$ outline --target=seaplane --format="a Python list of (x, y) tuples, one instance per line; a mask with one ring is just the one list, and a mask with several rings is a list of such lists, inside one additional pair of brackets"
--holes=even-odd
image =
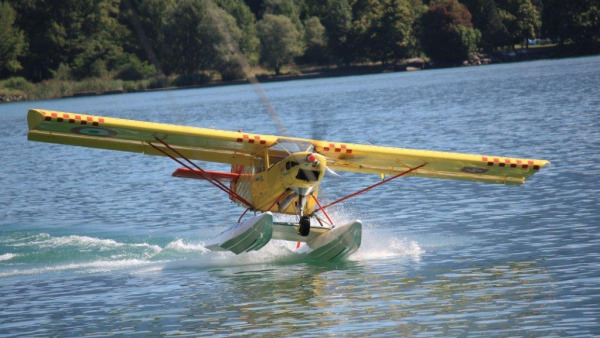
[[(218, 251), (230, 251), (236, 254), (262, 249), (271, 239), (297, 242), (296, 248), (312, 259), (323, 261), (338, 260), (349, 256), (361, 246), (362, 222), (358, 220), (343, 224), (336, 224), (327, 212), (330, 207), (403, 176), (411, 176), (515, 185), (519, 185), (550, 162), (542, 160), (398, 148), (307, 139), (165, 124), (37, 109), (30, 109), (27, 114), (28, 140), (169, 157), (180, 166), (172, 173), (173, 177), (205, 180), (221, 190), (236, 204), (245, 209), (236, 222), (206, 244), (207, 249)], [(322, 181), (327, 172), (350, 172), (380, 175), (376, 183), (324, 204), (318, 198)], [(205, 170), (197, 161), (230, 165), (230, 172)], [(292, 222), (276, 221), (273, 214), (291, 215)], [(249, 211), (255, 215), (246, 216)]]

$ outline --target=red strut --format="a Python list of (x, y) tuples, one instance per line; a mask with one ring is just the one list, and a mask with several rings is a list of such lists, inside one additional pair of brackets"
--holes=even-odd
[(195, 171), (189, 166), (182, 162), (172, 155), (161, 149), (155, 145), (151, 142), (147, 142), (151, 146), (156, 150), (169, 157), (178, 163), (211, 183), (221, 190), (227, 193), (231, 196), (238, 200), (249, 208), (252, 208), (252, 205), (246, 200), (240, 196), (221, 182), (215, 180), (203, 169), (163, 141), (156, 137), (154, 138), (161, 143), (170, 150), (200, 171)]
[(389, 178), (360, 190), (339, 199), (324, 206), (320, 206), (320, 208), (314, 211), (323, 211), (325, 214), (325, 209), (348, 199), (356, 196), (372, 189), (380, 185), (402, 176), (421, 168), (427, 164), (425, 163), (418, 166), (407, 170)]

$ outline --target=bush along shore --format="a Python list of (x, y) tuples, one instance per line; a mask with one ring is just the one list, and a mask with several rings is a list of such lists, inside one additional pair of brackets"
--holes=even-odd
[[(118, 94), (149, 91), (207, 87), (243, 84), (248, 83), (247, 79), (224, 80), (217, 75), (205, 74), (188, 74), (176, 76), (153, 76), (142, 80), (130, 81), (107, 78), (93, 78), (80, 81), (53, 79), (36, 83), (32, 83), (21, 77), (16, 77), (0, 80), (0, 102), (11, 102), (102, 95)], [(257, 76), (258, 82), (269, 82), (316, 78), (347, 76), (451, 67), (484, 65), (496, 63), (528, 61), (533, 60), (576, 56), (580, 55), (562, 47), (551, 45), (551, 46), (503, 51), (491, 54), (471, 53), (468, 58), (460, 64), (448, 64), (437, 62), (432, 62), (428, 59), (419, 57), (407, 59), (399, 63), (386, 65), (369, 63), (344, 66), (327, 66), (291, 68), (281, 74), (270, 73), (264, 70), (259, 70)]]

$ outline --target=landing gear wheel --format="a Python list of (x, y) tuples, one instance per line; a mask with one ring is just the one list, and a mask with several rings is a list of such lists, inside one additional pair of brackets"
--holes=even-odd
[(310, 218), (307, 216), (302, 216), (300, 219), (298, 233), (301, 236), (305, 237), (309, 235), (310, 231)]

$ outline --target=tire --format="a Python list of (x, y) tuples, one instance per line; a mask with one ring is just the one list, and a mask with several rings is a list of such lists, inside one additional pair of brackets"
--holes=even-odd
[(310, 231), (310, 219), (308, 216), (304, 216), (300, 218), (298, 233), (301, 236), (305, 237), (309, 235)]

